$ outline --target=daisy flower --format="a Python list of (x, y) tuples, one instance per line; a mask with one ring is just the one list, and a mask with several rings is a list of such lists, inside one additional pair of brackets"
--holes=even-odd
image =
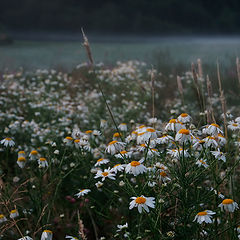
[(117, 232), (121, 231), (127, 228), (128, 228), (128, 223), (123, 224), (125, 225), (117, 225), (117, 228), (119, 228), (115, 231)]
[(226, 140), (226, 139), (222, 134), (218, 134), (217, 138), (220, 145), (223, 146), (225, 145), (227, 141)]
[(177, 133), (175, 137), (175, 140), (181, 143), (186, 143), (191, 141), (190, 131), (186, 129), (180, 129)]
[(26, 158), (24, 157), (18, 157), (17, 162), (17, 163), (20, 168), (24, 168), (26, 163)]
[(160, 156), (160, 154), (157, 149), (153, 148), (149, 148), (148, 151), (147, 156), (149, 157)]
[(80, 147), (80, 139), (75, 139), (74, 141), (74, 145), (78, 150)]
[(68, 235), (67, 234), (65, 238), (71, 240), (78, 240), (78, 238)]
[(217, 124), (213, 123), (211, 124), (207, 127), (207, 131), (209, 135), (216, 136), (220, 133), (223, 134), (223, 132), (221, 130), (219, 125)]
[(158, 177), (160, 181), (164, 182), (162, 183), (166, 183), (170, 181), (172, 180), (168, 177), (166, 172), (162, 170), (161, 170)]
[(31, 237), (27, 236), (24, 237), (17, 240), (33, 240)]
[(0, 224), (7, 221), (7, 218), (2, 214), (0, 214)]
[(223, 208), (226, 212), (233, 212), (237, 209), (239, 208), (237, 203), (232, 200), (233, 199), (224, 199), (221, 204), (218, 205), (218, 207), (220, 207), (223, 212)]
[(127, 129), (127, 124), (125, 123), (121, 123), (118, 127), (120, 131), (125, 131), (126, 133)]
[(128, 152), (124, 150), (114, 156), (117, 158), (118, 158), (122, 159), (126, 157), (131, 157), (132, 153), (133, 152)]
[(13, 218), (11, 219), (18, 217), (19, 215), (18, 211), (16, 210), (18, 209), (13, 209), (15, 210), (11, 210), (10, 214), (10, 218)]
[(49, 230), (45, 230), (42, 232), (41, 239), (42, 240), (52, 240), (53, 233), (51, 233), (53, 232)]
[(110, 161), (107, 159), (102, 158), (98, 159), (94, 166), (96, 167), (104, 164), (106, 164)]
[(15, 142), (10, 138), (8, 137), (2, 140), (1, 141), (0, 143), (4, 145), (5, 147), (9, 147), (7, 146), (11, 147), (15, 145)]
[(130, 203), (129, 209), (134, 209), (132, 208), (137, 207), (140, 214), (141, 212), (142, 214), (142, 209), (143, 209), (147, 212), (149, 212), (149, 207), (151, 208), (155, 208), (155, 198), (153, 197), (146, 197), (142, 195), (139, 197), (131, 197), (132, 201)]
[(139, 160), (141, 161), (133, 161), (128, 164), (127, 164), (125, 169), (126, 173), (133, 174), (135, 176), (136, 176), (143, 173), (147, 171), (147, 168), (141, 163), (145, 160), (143, 159)]
[(207, 137), (203, 139), (205, 141), (204, 146), (208, 148), (211, 147), (217, 148), (218, 147), (218, 143), (216, 142), (215, 137), (209, 136), (207, 136)]
[(79, 192), (73, 196), (77, 196), (77, 198), (81, 198), (80, 197), (85, 195), (89, 193), (90, 192), (92, 191), (89, 189), (84, 189), (80, 190), (79, 188)]
[(116, 164), (112, 169), (113, 173), (114, 171), (116, 175), (117, 172), (122, 172), (124, 170), (125, 164)]
[(225, 162), (226, 162), (226, 158), (225, 154), (218, 149), (218, 151), (211, 151), (211, 152), (214, 156), (216, 159), (221, 160)]
[(155, 142), (158, 144), (166, 144), (170, 142), (174, 141), (174, 138), (168, 135), (164, 135), (161, 137), (156, 139)]
[(186, 113), (183, 113), (179, 115), (177, 119), (181, 122), (184, 123), (190, 123), (192, 118), (191, 117), (191, 116)]
[(67, 136), (63, 141), (66, 145), (67, 146), (71, 146), (73, 142), (73, 138), (69, 136)]
[(185, 128), (185, 125), (181, 122), (176, 119), (171, 119), (168, 123), (165, 128), (166, 131), (179, 131), (180, 129)]
[(240, 123), (240, 117), (237, 117), (235, 120), (235, 122)]
[(29, 158), (30, 161), (35, 160), (39, 159), (38, 158), (38, 151), (34, 150), (32, 150), (29, 155), (30, 159)]
[(113, 134), (113, 140), (117, 140), (121, 139), (122, 135), (121, 133), (117, 132)]
[(125, 143), (116, 141), (116, 140), (112, 141), (108, 144), (108, 145), (106, 149), (106, 152), (112, 155), (113, 155), (120, 152), (121, 151), (122, 151), (125, 146)]
[(98, 172), (97, 172), (95, 177), (93, 178), (97, 178), (102, 177), (102, 181), (103, 181), (107, 178), (114, 180), (115, 180), (115, 173), (112, 172), (112, 169), (108, 168), (108, 169), (103, 170), (105, 171), (98, 170)]
[(25, 157), (25, 151), (19, 151), (18, 154), (18, 158), (21, 157)]
[(100, 128), (106, 128), (107, 126), (107, 121), (103, 119), (101, 119), (100, 122)]
[(48, 167), (48, 163), (46, 159), (47, 158), (40, 158), (39, 157), (38, 162), (40, 168)]
[(206, 161), (207, 160), (199, 159), (196, 163), (197, 166), (198, 164), (198, 167), (202, 166), (206, 168), (209, 167), (209, 166)]
[(228, 123), (228, 125), (229, 123), (228, 128), (233, 131), (240, 129), (240, 124), (238, 123), (234, 123), (236, 122), (232, 121)]
[(213, 217), (212, 215), (216, 214), (215, 212), (208, 210), (204, 210), (206, 211), (198, 212), (193, 221), (195, 221), (200, 224), (204, 223), (202, 222), (208, 223), (212, 223), (212, 217)]

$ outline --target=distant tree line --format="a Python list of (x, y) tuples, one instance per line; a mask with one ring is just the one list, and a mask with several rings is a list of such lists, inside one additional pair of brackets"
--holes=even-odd
[(1, 0), (0, 7), (0, 23), (1, 29), (38, 30), (74, 30), (79, 31), (82, 26), (89, 31), (127, 33), (190, 33), (240, 33), (240, 0), (142, 0), (46, 0)]

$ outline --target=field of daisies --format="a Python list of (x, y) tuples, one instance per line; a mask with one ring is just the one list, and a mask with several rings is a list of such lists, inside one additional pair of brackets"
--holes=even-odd
[(167, 239), (240, 239), (240, 154), (240, 100), (239, 96), (240, 88), (237, 76), (237, 71), (224, 80), (219, 69), (214, 69), (217, 73), (213, 80), (205, 73), (200, 61), (178, 76), (173, 74), (168, 75), (140, 61), (118, 62), (112, 66), (101, 64), (89, 65), (84, 63), (79, 65), (69, 73), (52, 70), (38, 70), (31, 72), (20, 70), (13, 73), (6, 72), (1, 76), (0, 87), (0, 240), (39, 240), (77, 239), (81, 240), (126, 239), (130, 240)]

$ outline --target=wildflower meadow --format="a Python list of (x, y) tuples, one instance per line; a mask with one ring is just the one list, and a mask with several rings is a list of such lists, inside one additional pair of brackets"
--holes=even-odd
[(234, 74), (229, 76), (222, 74), (221, 64), (217, 63), (213, 71), (215, 75), (211, 78), (211, 72), (206, 72), (200, 60), (179, 74), (166, 74), (148, 64), (138, 61), (118, 62), (110, 66), (94, 62), (85, 36), (85, 45), (89, 59), (89, 63), (81, 63), (69, 72), (48, 69), (44, 70), (5, 72), (1, 77), (0, 98), (0, 240), (17, 240), (100, 239), (156, 240), (175, 239), (240, 239), (240, 176), (240, 110), (239, 106), (240, 72), (240, 65), (237, 58), (237, 66), (233, 66)]

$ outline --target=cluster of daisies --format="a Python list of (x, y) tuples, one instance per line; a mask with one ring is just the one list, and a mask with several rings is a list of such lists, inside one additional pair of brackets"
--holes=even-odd
[[(106, 179), (115, 180), (118, 173), (123, 173), (132, 175), (135, 177), (142, 174), (147, 174), (154, 177), (149, 178), (148, 186), (153, 187), (159, 182), (166, 184), (172, 180), (169, 174), (168, 167), (159, 161), (160, 157), (160, 146), (167, 147), (167, 153), (172, 161), (179, 161), (182, 156), (189, 158), (193, 153), (196, 159), (196, 165), (199, 167), (209, 168), (206, 157), (202, 153), (204, 149), (208, 149), (214, 158), (219, 161), (226, 162), (226, 154), (220, 150), (227, 142), (219, 125), (215, 123), (205, 126), (200, 130), (196, 129), (191, 122), (192, 120), (191, 116), (186, 113), (182, 113), (178, 118), (170, 120), (165, 126), (164, 131), (157, 131), (155, 128), (143, 125), (140, 125), (128, 135), (126, 134), (127, 130), (127, 126), (124, 122), (118, 126), (119, 131), (113, 135), (113, 140), (109, 142), (105, 149), (106, 156), (114, 157), (118, 162), (111, 167), (105, 165), (112, 165), (112, 162), (107, 157), (103, 156), (97, 160), (91, 172), (95, 174), (95, 178), (101, 180), (95, 184), (97, 188), (101, 188)], [(140, 214), (144, 211), (149, 212), (149, 208), (155, 208), (155, 198), (142, 195), (133, 197), (132, 196), (129, 205), (129, 209), (137, 208)], [(193, 220), (199, 223), (212, 223), (211, 217), (216, 213), (209, 210), (205, 210), (197, 214)], [(228, 212), (233, 212), (238, 209), (238, 204), (231, 199), (224, 199), (219, 205), (220, 208)], [(78, 198), (87, 194), (92, 191), (89, 189), (80, 189), (76, 195)], [(192, 153), (188, 152), (190, 147), (193, 149)], [(225, 197), (219, 193), (220, 198)], [(236, 123), (240, 118), (236, 118)], [(125, 184), (122, 180), (120, 184)]]

